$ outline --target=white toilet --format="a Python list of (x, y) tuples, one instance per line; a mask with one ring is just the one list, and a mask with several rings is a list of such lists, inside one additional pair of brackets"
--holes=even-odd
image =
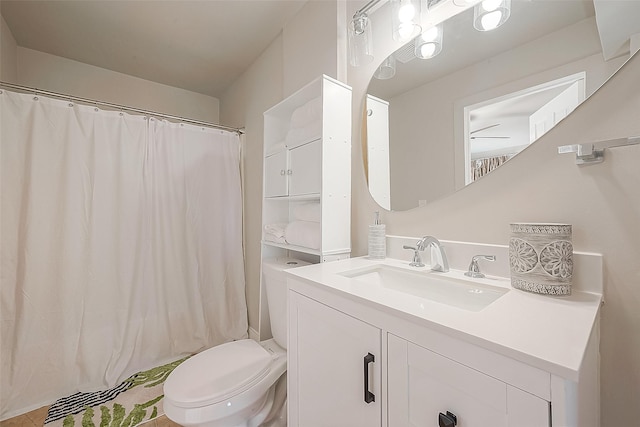
[(287, 312), (286, 306), (287, 296), (287, 288), (283, 270), (308, 264), (307, 262), (290, 258), (263, 259), (263, 272), (273, 338), (260, 343), (247, 339), (227, 343), (206, 350), (190, 358), (177, 367), (169, 376), (164, 384), (164, 411), (168, 418), (183, 426), (224, 427), (256, 427), (262, 424), (269, 414), (274, 404), (275, 384), (286, 370)]

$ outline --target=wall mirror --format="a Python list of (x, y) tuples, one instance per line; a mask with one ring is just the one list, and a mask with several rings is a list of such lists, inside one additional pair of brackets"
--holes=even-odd
[(363, 151), (369, 188), (374, 200), (387, 210), (405, 210), (424, 205), (451, 194), (478, 179), (515, 155), (545, 133), (602, 85), (624, 63), (625, 55), (606, 61), (603, 57), (592, 0), (533, 0), (512, 2), (510, 19), (494, 31), (479, 32), (473, 26), (473, 9), (466, 10), (443, 23), (442, 50), (431, 59), (417, 59), (414, 41), (409, 42), (383, 61), (369, 83), (363, 126)]

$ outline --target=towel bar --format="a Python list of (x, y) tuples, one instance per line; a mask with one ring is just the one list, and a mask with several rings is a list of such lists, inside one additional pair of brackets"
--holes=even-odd
[(558, 154), (572, 153), (576, 153), (576, 164), (590, 164), (599, 163), (604, 160), (604, 149), (640, 144), (640, 136), (635, 136), (631, 137), (621, 138), (588, 143), (558, 146)]

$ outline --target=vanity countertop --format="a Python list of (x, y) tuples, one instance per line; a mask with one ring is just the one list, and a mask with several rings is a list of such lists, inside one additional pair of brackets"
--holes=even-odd
[(508, 278), (488, 277), (481, 279), (467, 279), (462, 271), (452, 270), (448, 273), (430, 273), (444, 274), (457, 278), (471, 280), (479, 284), (505, 288), (509, 291), (480, 311), (470, 311), (356, 280), (341, 274), (348, 271), (382, 264), (411, 271), (429, 271), (428, 267), (417, 268), (408, 266), (408, 262), (394, 259), (376, 260), (360, 257), (318, 264), (287, 270), (288, 275), (320, 287), (330, 292), (353, 299), (393, 315), (400, 316), (427, 327), (434, 328), (447, 334), (570, 380), (577, 381), (583, 357), (596, 322), (602, 299), (601, 295), (587, 292), (573, 291), (572, 295), (559, 297), (533, 294), (512, 288)]

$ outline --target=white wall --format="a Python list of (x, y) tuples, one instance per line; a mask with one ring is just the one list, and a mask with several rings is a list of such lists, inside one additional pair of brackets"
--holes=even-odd
[(16, 83), (17, 79), (17, 44), (12, 34), (3, 17), (0, 16), (0, 80), (5, 82)]
[(337, 79), (338, 58), (336, 49), (337, 21), (338, 6), (335, 0), (329, 1), (309, 1), (305, 5), (291, 22), (287, 23), (283, 30), (283, 48), (284, 52), (283, 63), (284, 95), (286, 97), (302, 87), (321, 74), (325, 74)]
[(158, 83), (45, 53), (21, 47), (17, 48), (17, 83), (26, 86), (143, 109), (193, 119), (217, 123), (219, 118), (219, 102), (217, 98)]

